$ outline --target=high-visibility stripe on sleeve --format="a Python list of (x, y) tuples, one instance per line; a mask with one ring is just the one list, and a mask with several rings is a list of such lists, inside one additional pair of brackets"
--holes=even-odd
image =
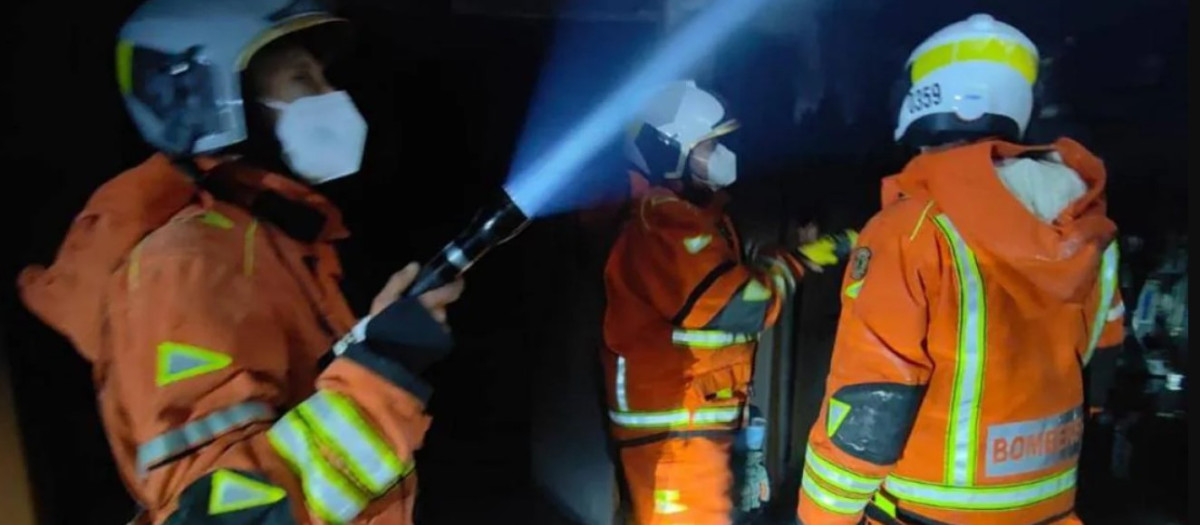
[(968, 486), (974, 482), (979, 448), (978, 434), (980, 403), (986, 358), (987, 308), (983, 281), (975, 255), (947, 216), (939, 215), (934, 220), (947, 239), (953, 257), (958, 286), (959, 300), (958, 336), (955, 372), (947, 435), (946, 479), (949, 485)]
[(987, 487), (960, 487), (931, 484), (890, 476), (885, 480), (884, 489), (891, 494), (903, 500), (934, 507), (962, 510), (1010, 510), (1024, 507), (1044, 501), (1074, 488), (1076, 480), (1076, 468), (1071, 468), (1057, 474), (1032, 482), (1014, 485)]
[(318, 392), (298, 406), (297, 411), (321, 443), (338, 455), (358, 483), (375, 496), (380, 496), (403, 476), (411, 472), (413, 465), (402, 461), (360, 415), (351, 401), (336, 393), (322, 390)]
[(809, 446), (806, 451), (806, 464), (818, 478), (827, 484), (847, 492), (862, 494), (866, 497), (875, 492), (883, 482), (883, 478), (873, 478), (860, 475), (839, 466), (823, 458)]
[(325, 459), (318, 450), (308, 427), (297, 413), (289, 412), (275, 424), (268, 433), (268, 441), (301, 479), (306, 506), (326, 522), (334, 524), (348, 523), (360, 514), (367, 504), (367, 497), (331, 465)]
[(758, 337), (753, 334), (747, 334), (728, 332), (716, 330), (697, 330), (675, 329), (672, 333), (672, 341), (674, 345), (698, 349), (715, 349), (733, 345), (755, 341)]
[(802, 478), (802, 491), (819, 506), (829, 511), (840, 514), (851, 515), (862, 513), (869, 501), (869, 497), (856, 498), (844, 496), (826, 489), (809, 476), (807, 468)]
[(1092, 328), (1087, 349), (1083, 359), (1085, 365), (1089, 362), (1098, 344), (1107, 320), (1111, 321), (1105, 313), (1109, 311), (1116, 290), (1119, 261), (1118, 244), (1114, 241), (1107, 247), (1102, 256), (1099, 282), (1100, 290), (1100, 296), (1097, 310), (1093, 319)]
[(626, 370), (627, 366), (626, 359), (622, 356), (618, 356), (616, 362), (615, 385), (615, 396), (618, 410), (622, 412), (628, 412), (629, 410), (626, 387)]
[(144, 474), (150, 469), (170, 459), (208, 442), (225, 433), (252, 423), (273, 420), (276, 414), (267, 404), (259, 402), (244, 402), (216, 411), (173, 430), (168, 431), (140, 445), (137, 451), (137, 463), (139, 471)]

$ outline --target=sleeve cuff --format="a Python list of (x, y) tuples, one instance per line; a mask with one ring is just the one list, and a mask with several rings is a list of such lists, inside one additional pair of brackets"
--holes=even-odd
[(443, 326), (431, 317), (426, 309), (415, 299), (408, 299), (394, 303), (375, 316), (367, 323), (365, 333), (365, 343), (372, 352), (401, 364), (414, 374), (421, 374), (430, 366), (448, 355), (453, 345), (453, 339)]
[(376, 352), (363, 343), (354, 343), (338, 358), (351, 360), (413, 395), (423, 403), (427, 403), (432, 393), (432, 387), (400, 361)]

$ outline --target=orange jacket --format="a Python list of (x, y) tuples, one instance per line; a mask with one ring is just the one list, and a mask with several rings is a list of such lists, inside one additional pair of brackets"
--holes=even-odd
[[(798, 514), (804, 525), (857, 524), (866, 508), (868, 518), (885, 523), (1031, 524), (1073, 519), (1075, 475), (1083, 428), (1082, 370), (1094, 349), (1121, 342), (1120, 299), (1116, 291), (1115, 225), (1105, 216), (1105, 172), (1100, 161), (1075, 142), (1064, 139), (1046, 148), (1027, 148), (1001, 142), (985, 142), (916, 157), (901, 174), (884, 182), (884, 209), (868, 224), (850, 261), (844, 285), (843, 306), (822, 412), (810, 435)], [(994, 173), (993, 161), (1053, 147), (1088, 186), (1087, 194), (1069, 205), (1052, 225), (1041, 222), (1008, 192)]]
[(609, 382), (610, 418), (619, 439), (670, 429), (737, 426), (740, 421), (740, 404), (746, 402), (757, 336), (776, 321), (785, 291), (785, 273), (801, 274), (799, 262), (789, 256), (778, 256), (767, 271), (750, 267), (743, 259), (741, 246), (730, 221), (722, 212), (723, 195), (716, 195), (711, 205), (703, 209), (662, 188), (649, 188), (637, 195), (631, 204), (632, 213), (611, 250), (604, 274), (608, 300), (603, 332), (607, 348), (602, 357)]
[[(211, 181), (229, 192), (225, 201), (201, 190), (160, 154), (100, 187), (75, 221), (52, 267), (26, 269), (19, 281), (26, 306), (67, 337), (92, 365), (104, 425), (123, 480), (145, 511), (144, 522), (205, 523), (208, 516), (223, 523), (264, 523), (291, 516), (295, 523), (409, 523), (416, 483), (412, 452), (419, 447), (430, 420), (422, 412), (428, 389), (402, 362), (357, 344), (321, 372), (317, 360), (356, 323), (337, 286), (341, 270), (331, 242), (345, 236), (337, 210), (326, 200), (294, 180), (242, 166), (205, 161)], [(309, 217), (308, 241), (296, 240), (277, 225), (303, 223)], [(419, 308), (408, 308), (409, 323), (427, 328), (437, 324)], [(292, 217), (273, 222), (261, 217)]]

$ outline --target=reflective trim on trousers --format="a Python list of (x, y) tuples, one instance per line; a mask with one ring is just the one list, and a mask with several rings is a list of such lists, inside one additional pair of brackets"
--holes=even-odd
[(687, 409), (656, 412), (629, 412), (610, 410), (609, 415), (612, 422), (620, 426), (643, 429), (648, 428), (667, 428), (685, 426), (690, 424), (699, 425), (730, 423), (736, 422), (742, 413), (740, 407), (719, 407), (715, 408), (702, 408), (690, 413)]
[(274, 420), (274, 411), (267, 404), (255, 401), (240, 403), (212, 413), (182, 426), (164, 433), (140, 445), (137, 451), (137, 465), (140, 473), (144, 474), (151, 468), (169, 459), (210, 441), (227, 432), (254, 422)]
[(1083, 359), (1084, 365), (1089, 362), (1098, 344), (1107, 321), (1113, 321), (1108, 314), (1117, 286), (1117, 278), (1119, 262), (1119, 252), (1117, 243), (1113, 240), (1103, 253), (1099, 279), (1100, 295), (1097, 311), (1093, 319), (1092, 331), (1090, 335), (1089, 344)]
[(626, 359), (622, 356), (618, 356), (616, 364), (615, 394), (618, 410), (624, 412), (629, 411), (626, 389)]
[(810, 446), (806, 451), (805, 465), (809, 467), (815, 475), (827, 484), (844, 491), (863, 494), (867, 496), (875, 492), (883, 481), (883, 478), (873, 478), (860, 475), (839, 466), (819, 456)]
[(1063, 472), (1040, 480), (1022, 484), (1002, 486), (957, 487), (925, 483), (889, 475), (884, 484), (884, 489), (900, 499), (928, 506), (956, 510), (1010, 510), (1026, 507), (1047, 500), (1074, 488), (1076, 477), (1076, 468), (1071, 468)]
[(866, 496), (859, 498), (853, 498), (841, 495), (827, 490), (818, 483), (810, 478), (807, 469), (802, 479), (802, 491), (817, 505), (831, 512), (850, 515), (862, 512), (865, 508), (870, 498)]
[(297, 413), (289, 412), (268, 431), (268, 441), (301, 479), (306, 505), (321, 519), (329, 523), (338, 524), (350, 522), (361, 513), (367, 504), (367, 497), (325, 460), (315, 444), (308, 428)]
[(674, 345), (700, 349), (711, 349), (718, 348), (755, 341), (758, 337), (753, 334), (734, 333), (715, 330), (698, 330), (676, 329), (672, 331), (672, 341)]
[(299, 405), (296, 410), (323, 445), (338, 456), (360, 484), (375, 496), (381, 495), (403, 476), (411, 472), (413, 465), (402, 461), (360, 415), (352, 402), (337, 393), (321, 390)]
[(975, 255), (947, 216), (939, 215), (934, 220), (947, 239), (953, 256), (959, 291), (958, 338), (953, 396), (950, 406), (946, 468), (946, 483), (956, 486), (969, 486), (974, 482), (977, 465), (979, 413), (986, 357), (987, 309), (983, 282)]

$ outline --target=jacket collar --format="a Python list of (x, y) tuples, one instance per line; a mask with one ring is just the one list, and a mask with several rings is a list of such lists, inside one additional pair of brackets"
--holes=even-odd
[(310, 186), (287, 176), (254, 167), (238, 160), (220, 159), (209, 157), (199, 157), (194, 159), (202, 174), (200, 183), (202, 200), (207, 206), (214, 199), (225, 200), (246, 208), (255, 215), (270, 222), (297, 240), (305, 242), (327, 242), (343, 239), (349, 236), (340, 211), (334, 204)]

